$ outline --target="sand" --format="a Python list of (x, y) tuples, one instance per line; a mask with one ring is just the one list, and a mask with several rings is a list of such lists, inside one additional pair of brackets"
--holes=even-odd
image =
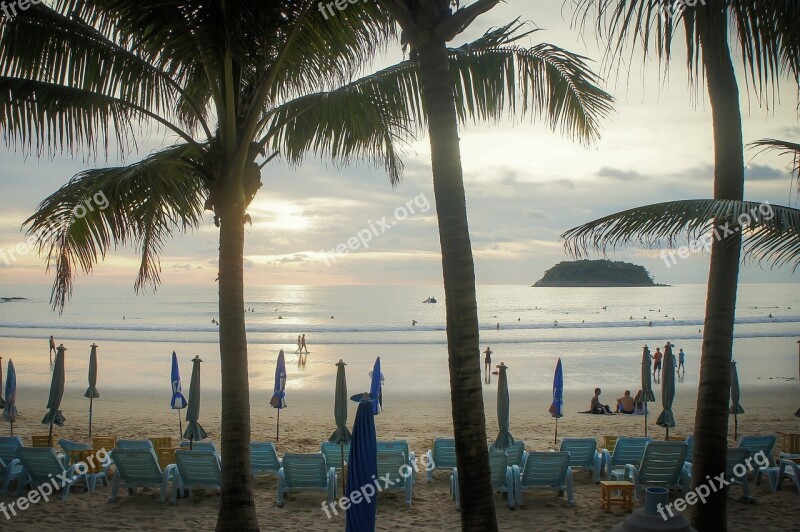
[[(122, 492), (117, 503), (106, 502), (111, 488), (101, 486), (91, 495), (77, 487), (66, 501), (40, 502), (6, 521), (0, 513), (0, 530), (18, 531), (57, 529), (80, 530), (210, 530), (214, 528), (219, 497), (215, 491), (198, 491), (190, 498), (178, 500), (177, 506), (158, 502), (156, 489), (141, 490), (134, 498)], [(525, 507), (509, 510), (499, 495), (495, 497), (500, 530), (608, 530), (627, 515), (620, 508), (605, 514), (599, 506), (599, 488), (586, 472), (575, 474), (575, 507), (570, 507), (552, 491), (525, 493)], [(93, 434), (135, 438), (178, 435), (176, 414), (164, 407), (166, 400), (161, 395), (144, 389), (140, 393), (103, 391), (102, 397), (94, 402)], [(385, 411), (375, 419), (379, 439), (407, 439), (412, 450), (420, 455), (429, 448), (433, 437), (451, 435), (449, 398), (443, 394), (404, 394), (388, 388), (385, 393)], [(460, 530), (459, 515), (449, 497), (449, 474), (437, 472), (431, 485), (427, 484), (423, 472), (418, 473), (412, 508), (406, 508), (401, 494), (387, 493), (379, 498), (377, 530)], [(315, 452), (333, 430), (333, 393), (293, 392), (288, 395), (288, 408), (282, 412), (279, 452)], [(328, 519), (320, 507), (324, 497), (318, 493), (291, 494), (283, 508), (275, 507), (276, 478), (262, 477), (256, 483), (257, 512), (262, 530), (312, 531), (343, 530), (344, 522), (341, 516)], [(742, 403), (747, 413), (739, 417), (740, 434), (800, 433), (800, 420), (792, 415), (800, 404), (796, 383), (776, 383), (769, 386), (753, 386), (743, 389)], [(800, 496), (789, 482), (780, 492), (771, 492), (765, 483), (752, 489), (756, 504), (741, 503), (738, 487), (729, 496), (729, 524), (732, 530), (800, 530)], [(553, 449), (554, 420), (547, 413), (549, 398), (547, 392), (512, 392), (511, 431), (515, 438), (524, 440), (529, 451)], [(566, 416), (559, 421), (559, 436), (596, 437), (601, 443), (603, 435), (643, 435), (643, 417), (635, 416), (602, 417), (576, 414), (587, 408), (590, 395), (566, 394)], [(88, 400), (76, 395), (66, 395), (62, 407), (68, 423), (57, 430), (58, 436), (86, 442)], [(268, 407), (266, 393), (252, 394), (253, 441), (275, 441), (275, 411)], [(670, 434), (682, 436), (690, 433), (694, 417), (694, 394), (678, 395), (674, 409), (678, 426)], [(204, 395), (200, 418), (212, 441), (219, 441), (219, 395), (210, 393)], [(27, 409), (15, 427), (15, 433), (29, 443), (31, 434), (47, 433), (40, 423), (43, 412)], [(497, 433), (494, 385), (485, 392), (488, 434), (492, 440)], [(19, 394), (36, 403), (46, 403), (46, 389), (21, 389)], [(655, 403), (649, 426), (649, 435), (663, 438), (663, 429), (654, 425), (659, 403)], [(0, 424), (0, 434), (8, 435), (8, 425)], [(15, 498), (5, 495), (0, 501), (8, 504)], [(350, 425), (356, 408), (350, 410)]]

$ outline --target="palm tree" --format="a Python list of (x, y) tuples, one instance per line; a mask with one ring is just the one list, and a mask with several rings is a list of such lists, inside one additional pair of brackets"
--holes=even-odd
[[(7, 96), (0, 105), (0, 123), (8, 143), (32, 154), (56, 152), (103, 154), (114, 141), (122, 151), (136, 146), (138, 128), (154, 124), (177, 138), (177, 142), (127, 166), (83, 170), (43, 202), (25, 224), (56, 273), (51, 300), (54, 310), (63, 311), (77, 273), (88, 273), (117, 245), (133, 245), (142, 253), (136, 290), (159, 284), (159, 253), (168, 238), (201, 226), (204, 210), (211, 210), (220, 233), (219, 270), (220, 353), (222, 364), (222, 488), (217, 529), (257, 530), (249, 462), (250, 416), (243, 292), (244, 224), (251, 219), (246, 209), (261, 187), (261, 168), (277, 157), (298, 165), (309, 151), (342, 163), (365, 159), (384, 166), (393, 184), (400, 178), (402, 139), (424, 123), (423, 96), (418, 89), (420, 65), (415, 58), (351, 82), (368, 57), (394, 36), (394, 23), (373, 3), (357, 3), (325, 19), (313, 0), (289, 0), (265, 3), (173, 0), (142, 5), (120, 0), (91, 2), (62, 0), (51, 7), (37, 5), (0, 24), (0, 89)], [(610, 98), (596, 86), (596, 80), (581, 57), (545, 44), (527, 50), (513, 44), (528, 33), (514, 23), (491, 31), (473, 43), (448, 50), (460, 119), (495, 119), (507, 112), (538, 114), (581, 139), (595, 138), (597, 118), (608, 110)], [(109, 206), (75, 215), (75, 208), (102, 192)], [(517, 98), (515, 85), (525, 88)]]
[[(712, 240), (695, 429), (693, 484), (698, 485), (725, 471), (731, 359), (737, 283), (742, 247), (742, 232), (734, 216), (749, 211), (743, 202), (744, 162), (739, 91), (729, 43), (731, 30), (736, 30), (734, 44), (739, 46), (748, 82), (760, 102), (769, 102), (776, 97), (781, 76), (788, 75), (796, 82), (800, 79), (800, 3), (789, 0), (711, 0), (679, 3), (666, 0), (613, 1), (609, 0), (576, 0), (578, 7), (575, 22), (584, 23), (595, 14), (597, 33), (607, 40), (606, 51), (611, 64), (619, 64), (628, 47), (641, 47), (644, 56), (653, 51), (665, 67), (671, 61), (671, 48), (679, 27), (683, 26), (691, 84), (697, 85), (704, 76), (712, 111), (714, 138), (714, 200), (662, 204), (619, 214), (614, 220), (596, 221), (567, 232), (563, 236), (573, 251), (588, 242), (602, 249), (610, 242), (616, 244), (639, 242), (643, 234), (669, 238), (682, 229), (705, 227), (709, 220), (714, 231), (721, 236)], [(726, 493), (721, 489), (693, 509), (693, 525), (699, 530), (724, 530), (726, 526)], [(682, 218), (674, 216), (668, 220), (646, 219), (657, 214), (669, 215), (680, 206)], [(780, 229), (776, 232), (755, 233), (754, 242), (764, 236), (775, 238), (783, 234)], [(788, 210), (775, 216), (779, 221), (793, 215)], [(769, 255), (768, 247), (759, 249)]]
[[(451, 65), (447, 44), (468, 27), (477, 17), (493, 8), (500, 0), (478, 0), (465, 8), (451, 0), (380, 0), (403, 30), (403, 46), (410, 46), (411, 59), (419, 63), (419, 78), (431, 147), (433, 182), (441, 248), (445, 298), (452, 415), (459, 477), (462, 529), (482, 531), (498, 530), (490, 480), (482, 387), (474, 265), (468, 227), (458, 128), (459, 112), (454, 84), (461, 73)], [(552, 60), (560, 60), (563, 50), (552, 54), (541, 48), (527, 53), (515, 53), (520, 70), (530, 69), (531, 77), (525, 85), (543, 93), (535, 100), (538, 110), (554, 127), (559, 126), (582, 140), (591, 141), (597, 134), (596, 118), (609, 111), (610, 97), (591, 84), (573, 85), (568, 79), (583, 78), (591, 83), (595, 80), (580, 62), (570, 67), (574, 75), (563, 77)], [(513, 66), (514, 55), (489, 53), (485, 63), (486, 69), (501, 69)], [(507, 88), (479, 85), (473, 88), (477, 99), (490, 98), (491, 90), (505, 92)]]

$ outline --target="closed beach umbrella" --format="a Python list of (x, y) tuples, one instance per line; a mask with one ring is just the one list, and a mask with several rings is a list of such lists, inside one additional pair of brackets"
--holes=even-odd
[(501, 450), (505, 449), (515, 442), (509, 431), (510, 423), (510, 397), (508, 388), (507, 371), (507, 367), (503, 362), (498, 367), (499, 373), (498, 384), (497, 409), (499, 432), (494, 444), (496, 448)]
[(200, 399), (200, 393), (201, 389), (200, 382), (200, 364), (202, 361), (198, 354), (193, 360), (193, 367), (191, 376), (188, 405), (186, 417), (187, 423), (187, 428), (182, 436), (190, 441), (190, 451), (192, 448), (193, 441), (206, 439), (207, 433), (199, 423)]
[(48, 411), (42, 420), (42, 424), (49, 424), (49, 440), (52, 445), (52, 437), (53, 425), (63, 426), (65, 419), (60, 409), (60, 405), (62, 400), (65, 382), (65, 352), (67, 348), (60, 344), (57, 350), (52, 376), (49, 398), (47, 406)]
[[(377, 401), (371, 398), (371, 394), (364, 393), (351, 397), (359, 403), (355, 419), (348, 463), (347, 486), (353, 486), (352, 493), (361, 489), (361, 487), (373, 486), (377, 475), (377, 443), (372, 403)], [(377, 494), (369, 499), (361, 497), (360, 502), (350, 504), (346, 511), (346, 532), (369, 532), (375, 530)]]
[(647, 422), (649, 411), (647, 403), (650, 402), (655, 402), (655, 397), (652, 390), (651, 369), (651, 354), (647, 344), (643, 348), (641, 375), (641, 386), (642, 394), (641, 399), (644, 405), (645, 416), (644, 425), (644, 436), (647, 437)]
[(89, 421), (89, 437), (92, 438), (92, 423), (93, 399), (101, 397), (96, 387), (97, 383), (97, 345), (93, 343), (91, 346), (88, 375), (88, 387), (83, 397), (90, 398)]
[(2, 384), (3, 380), (2, 371), (2, 358), (0, 355), (0, 408), (4, 408), (5, 406), (5, 401), (3, 398), (3, 388)]
[(734, 415), (735, 425), (735, 433), (734, 440), (738, 439), (738, 414), (742, 414), (745, 412), (740, 403), (740, 389), (736, 362), (732, 360), (731, 363), (731, 400), (732, 402), (729, 413)]
[(555, 418), (554, 444), (557, 444), (557, 427), (558, 419), (563, 416), (563, 372), (561, 359), (559, 358), (555, 369), (553, 385), (553, 400), (549, 409), (551, 416)]
[(374, 400), (372, 404), (373, 412), (374, 415), (378, 415), (382, 410), (382, 387), (383, 375), (381, 372), (381, 366), (380, 357), (377, 357), (372, 371), (370, 374), (371, 378), (370, 393), (369, 391), (370, 398)]
[(283, 408), (286, 408), (285, 393), (286, 380), (287, 378), (284, 352), (280, 349), (278, 356), (275, 373), (274, 392), (270, 402), (271, 407), (278, 409), (276, 428), (276, 442), (279, 441), (279, 434), (280, 412)]
[(170, 403), (171, 409), (178, 410), (179, 426), (179, 435), (183, 434), (180, 410), (187, 407), (187, 402), (182, 393), (181, 380), (176, 352), (173, 350), (172, 357), (171, 380), (172, 395)]
[(15, 404), (16, 396), (16, 374), (12, 359), (8, 361), (7, 376), (5, 386), (5, 399), (6, 403), (3, 409), (2, 417), (10, 423), (11, 436), (13, 436), (13, 424), (16, 420), (18, 415), (17, 409)]
[(672, 410), (675, 394), (675, 370), (674, 357), (671, 344), (667, 343), (664, 349), (664, 356), (662, 388), (662, 402), (663, 410), (657, 419), (656, 424), (666, 429), (665, 441), (669, 438), (669, 429), (675, 427), (675, 420)]
[[(328, 441), (339, 445), (343, 464), (344, 462), (344, 445), (351, 442), (352, 436), (350, 431), (347, 426), (347, 416), (348, 400), (345, 367), (346, 365), (342, 359), (336, 364), (337, 369), (334, 410), (336, 429)], [(346, 485), (343, 481), (343, 494), (344, 492)]]

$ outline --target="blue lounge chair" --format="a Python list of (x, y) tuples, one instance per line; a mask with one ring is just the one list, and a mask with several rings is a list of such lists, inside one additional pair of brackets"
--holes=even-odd
[(335, 468), (327, 466), (325, 456), (320, 453), (308, 454), (296, 454), (286, 453), (283, 458), (282, 465), (278, 474), (277, 498), (275, 503), (279, 507), (283, 507), (285, 495), (292, 491), (311, 490), (318, 490), (327, 491), (327, 503), (332, 503), (336, 495), (337, 483)]
[(95, 481), (100, 476), (105, 477), (104, 473), (94, 474), (83, 474), (78, 472), (77, 465), (67, 466), (63, 458), (57, 454), (54, 448), (46, 447), (37, 448), (29, 447), (18, 447), (16, 451), (22, 468), (22, 473), (17, 482), (17, 496), (21, 495), (25, 486), (32, 489), (44, 484), (51, 484), (55, 478), (62, 489), (62, 500), (68, 498), (72, 485), (83, 479), (87, 492), (91, 493), (94, 489)]
[(687, 451), (686, 462), (687, 463), (691, 464), (693, 460), (693, 453), (694, 439), (691, 435), (686, 438), (687, 447)]
[(24, 446), (20, 437), (2, 437), (0, 440), (0, 496), (5, 495), (11, 482), (20, 479), (22, 472), (22, 468), (17, 457), (16, 448)]
[(110, 502), (118, 501), (118, 489), (122, 486), (128, 489), (130, 495), (135, 495), (137, 487), (159, 486), (160, 490), (159, 502), (165, 502), (169, 487), (169, 481), (175, 477), (176, 465), (170, 464), (163, 471), (159, 464), (157, 456), (152, 446), (146, 449), (136, 449), (116, 448), (112, 450), (113, 461), (116, 468), (111, 490)]
[(620, 478), (624, 473), (624, 467), (629, 464), (637, 467), (640, 465), (647, 443), (652, 440), (648, 437), (618, 437), (612, 454), (606, 448), (601, 451), (602, 459), (601, 468), (605, 468), (607, 478), (612, 479), (612, 474), (617, 473)]
[(514, 493), (517, 506), (523, 506), (523, 491), (534, 488), (555, 489), (560, 497), (566, 491), (568, 503), (572, 507), (574, 503), (572, 480), (572, 472), (569, 465), (570, 459), (569, 452), (529, 452), (526, 460), (521, 471), (516, 467), (512, 468), (514, 479)]
[(592, 477), (594, 482), (599, 482), (603, 459), (602, 454), (597, 449), (597, 441), (593, 438), (563, 438), (559, 451), (570, 453), (570, 466), (573, 471), (577, 469), (586, 470), (592, 472)]
[(432, 483), (432, 475), (434, 471), (438, 471), (445, 470), (450, 471), (457, 466), (456, 461), (455, 444), (455, 440), (451, 438), (435, 438), (433, 442), (433, 449), (428, 450), (426, 454), (427, 460), (426, 469), (427, 467), (427, 482)]
[[(489, 459), (491, 475), (492, 487), (495, 492), (506, 494), (507, 502), (509, 508), (514, 509), (516, 505), (514, 490), (514, 481), (513, 468), (509, 463), (509, 458), (507, 452), (494, 449), (489, 450)], [(456, 509), (460, 512), (460, 490), (458, 482), (458, 471), (455, 467), (451, 476), (451, 495), (455, 501)]]
[(90, 451), (93, 449), (90, 445), (65, 439), (66, 438), (59, 438), (58, 443), (62, 449), (67, 460), (67, 465), (71, 465), (73, 462), (73, 453), (79, 451)]
[(350, 451), (350, 443), (341, 446), (338, 444), (325, 441), (320, 443), (320, 451), (326, 457), (327, 465), (335, 468), (337, 472), (341, 472), (343, 467), (342, 456), (342, 451), (344, 456), (344, 462), (346, 463), (348, 459)]
[[(194, 441), (191, 446), (191, 450), (196, 450), (213, 451), (219, 455), (219, 450), (214, 442), (204, 441)], [(189, 450), (190, 446), (190, 442), (188, 440), (180, 442), (180, 448), (183, 449)]]
[(638, 502), (639, 496), (643, 491), (645, 487), (655, 486), (686, 491), (687, 487), (684, 482), (685, 478), (682, 474), (687, 451), (687, 445), (685, 441), (651, 441), (646, 446), (640, 465), (636, 466), (631, 464), (625, 465), (623, 480), (629, 481), (634, 484), (634, 497)]
[[(381, 486), (384, 491), (392, 490), (404, 492), (406, 506), (411, 507), (413, 494), (414, 476), (414, 471), (413, 467), (409, 465), (406, 457), (400, 451), (386, 450), (379, 450), (377, 453), (377, 479), (390, 478), (394, 484)], [(389, 477), (385, 477), (388, 473)]]
[(269, 472), (277, 474), (281, 466), (281, 462), (278, 456), (274, 443), (270, 442), (251, 442), (250, 446), (251, 458), (251, 468), (254, 480), (260, 472)]
[(416, 460), (415, 453), (410, 451), (408, 442), (405, 440), (396, 440), (392, 441), (377, 441), (377, 451), (397, 451), (402, 452), (407, 463), (413, 467)]
[(141, 450), (154, 449), (153, 445), (151, 440), (147, 439), (138, 440), (136, 439), (119, 439), (116, 443), (116, 449), (137, 450)]
[[(727, 448), (727, 455), (726, 470), (725, 477), (731, 486), (741, 486), (743, 490), (743, 499), (748, 502), (753, 500), (750, 494), (749, 483), (746, 473), (743, 477), (737, 477), (734, 472), (735, 466), (739, 464), (746, 465), (751, 452), (745, 448), (740, 448)], [(690, 487), (693, 468), (693, 463), (687, 461), (684, 465), (684, 469), (683, 474), (684, 478), (683, 483), (686, 488)], [(688, 457), (688, 448), (687, 450), (687, 459)]]
[(788, 478), (793, 481), (799, 495), (800, 493), (800, 466), (796, 463), (787, 459), (781, 459), (779, 472), (776, 487), (776, 491), (781, 489), (784, 478)]
[(740, 436), (738, 448), (745, 448), (749, 449), (751, 457), (755, 457), (759, 452), (763, 452), (768, 461), (768, 467), (776, 467), (776, 462), (772, 452), (778, 437), (772, 435), (767, 435), (763, 436)]
[(182, 496), (191, 495), (194, 488), (221, 488), (221, 472), (220, 457), (212, 450), (186, 450), (180, 449), (175, 452), (175, 467), (172, 493), (170, 502), (175, 503), (179, 492)]
[(524, 463), (527, 453), (525, 449), (525, 442), (521, 440), (517, 440), (507, 448), (501, 450), (496, 448), (493, 444), (490, 447), (490, 451), (498, 450), (507, 454), (509, 467), (513, 467), (515, 465), (521, 468)]

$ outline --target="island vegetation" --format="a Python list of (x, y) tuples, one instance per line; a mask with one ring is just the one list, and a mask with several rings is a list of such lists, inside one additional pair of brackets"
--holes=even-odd
[(533, 287), (629, 287), (652, 286), (665, 286), (655, 283), (650, 273), (643, 266), (621, 261), (602, 260), (562, 261), (545, 272), (544, 276), (535, 283)]

